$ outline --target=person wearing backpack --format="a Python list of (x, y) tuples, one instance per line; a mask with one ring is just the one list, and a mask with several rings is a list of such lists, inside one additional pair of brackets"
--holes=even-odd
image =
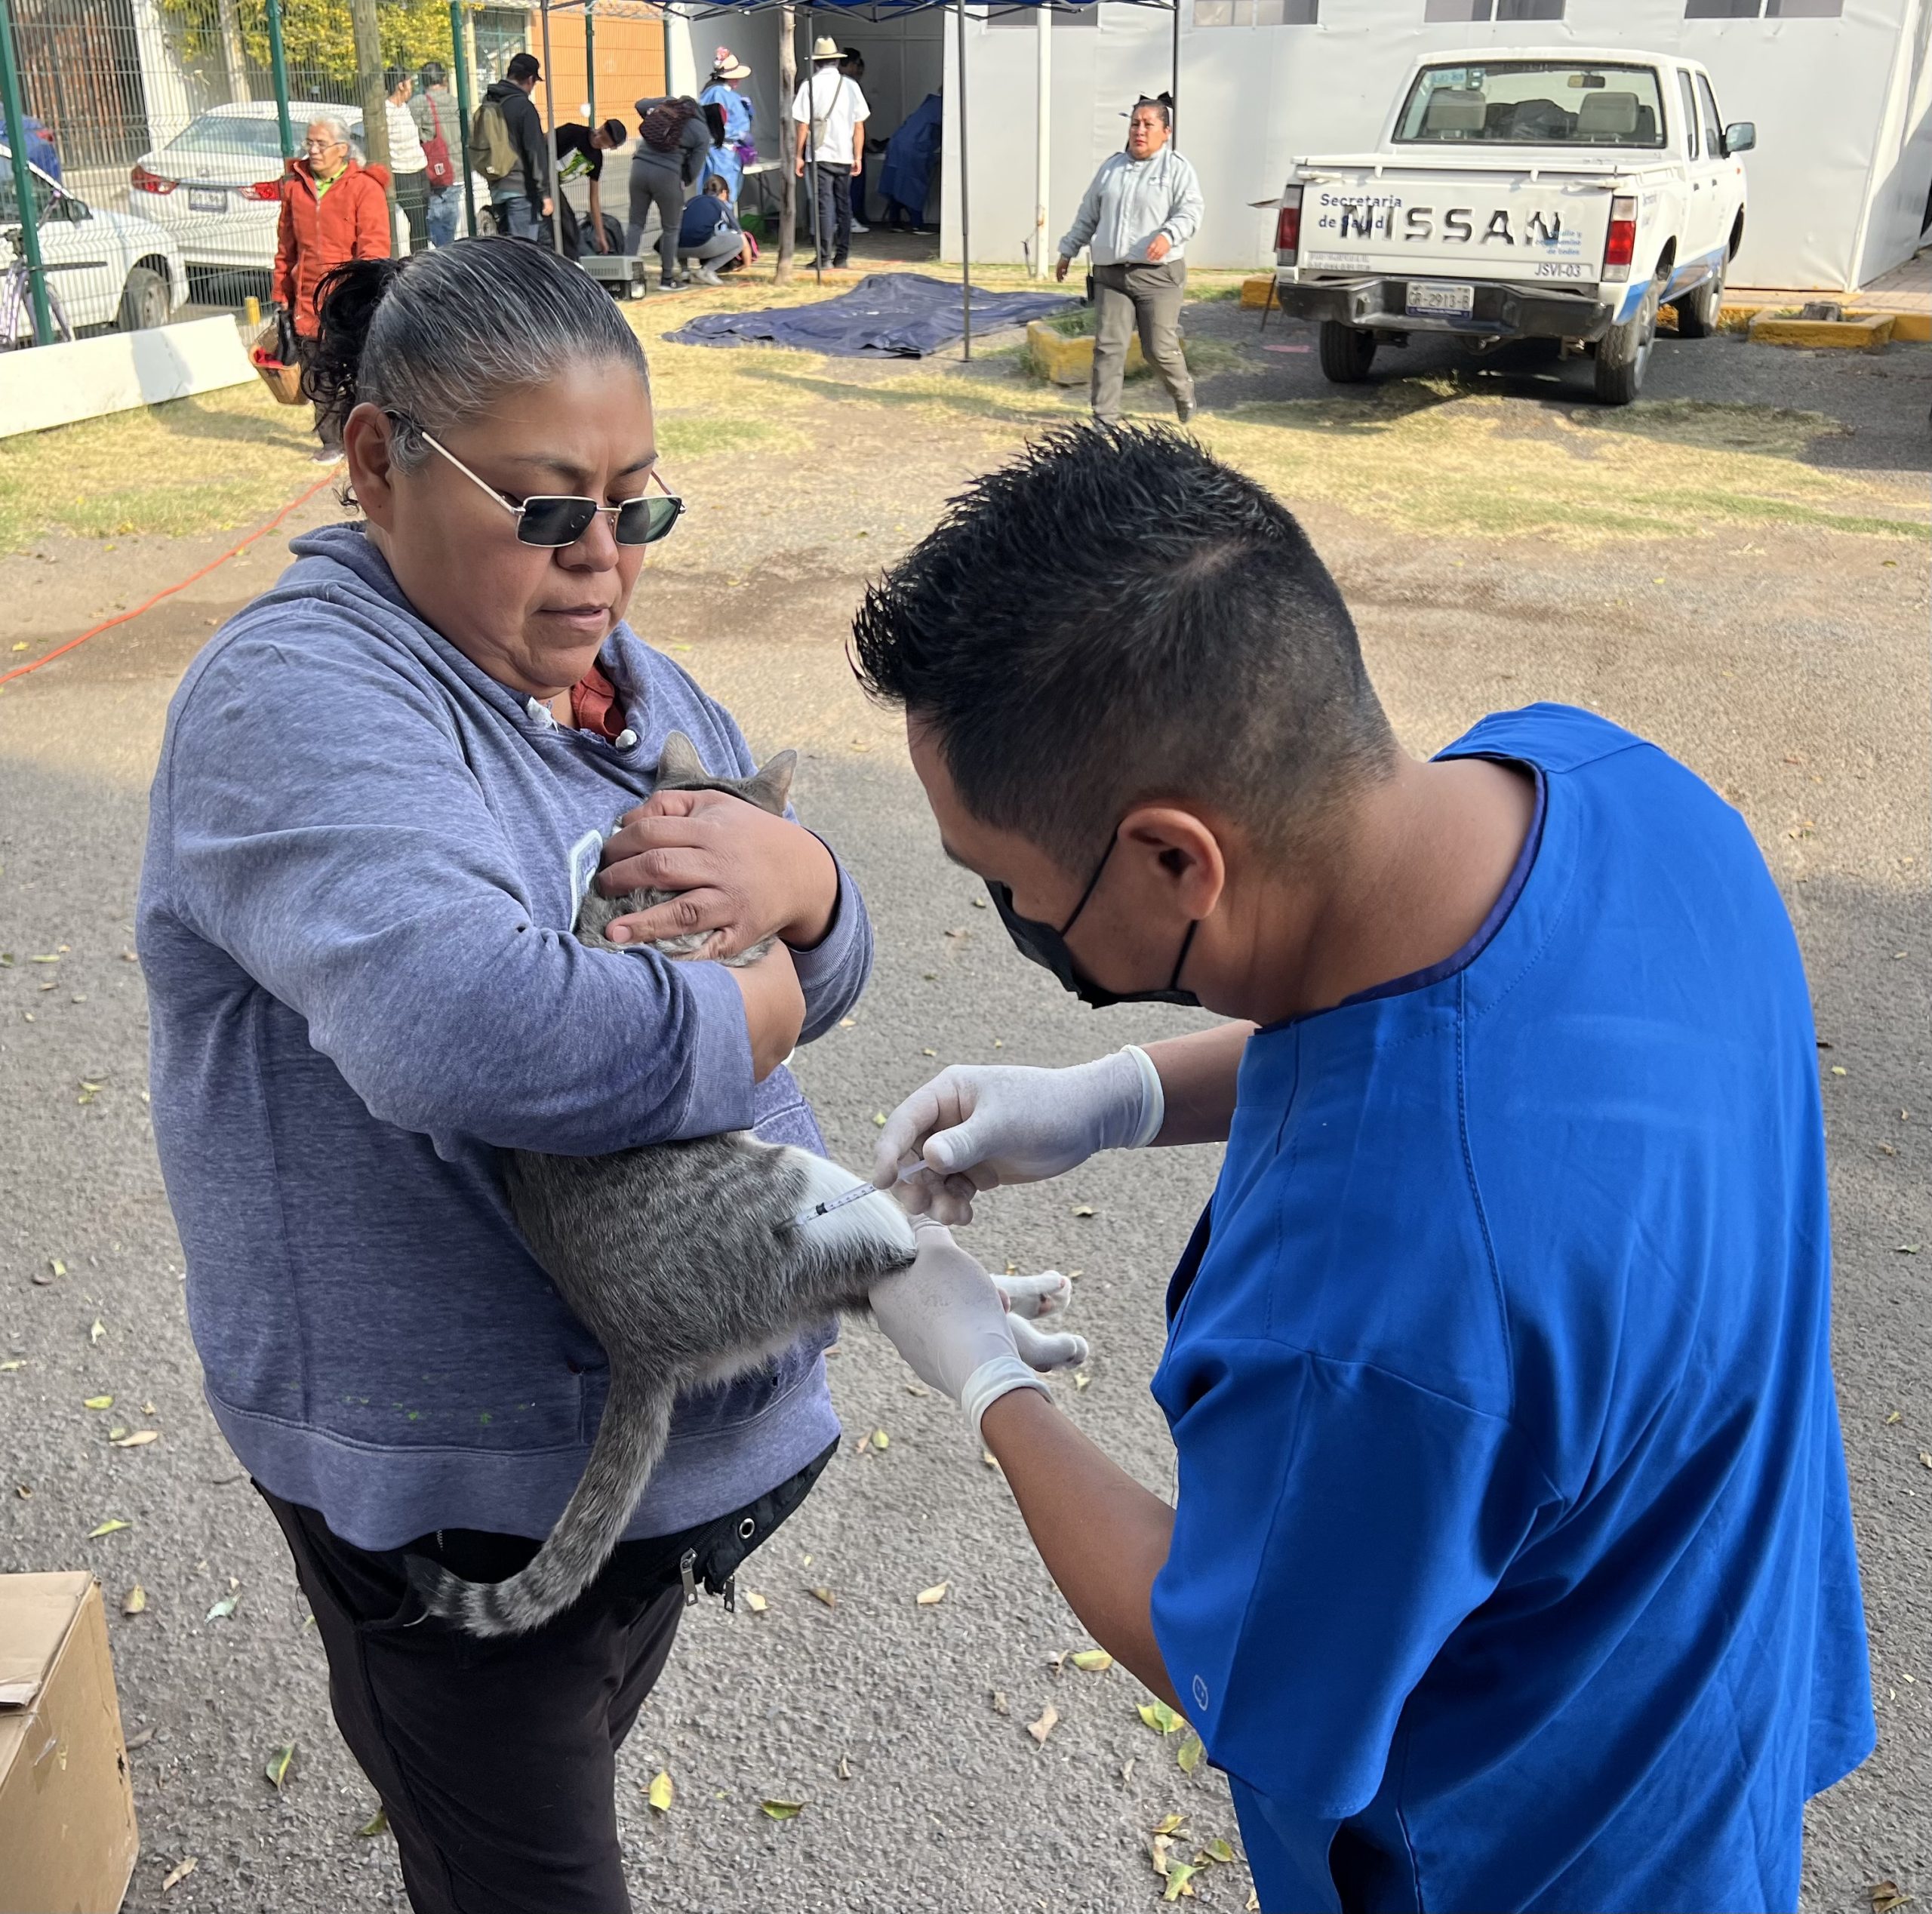
[(429, 199), (426, 221), (432, 246), (446, 247), (455, 241), (463, 202), (463, 186), (458, 168), (457, 151), (461, 144), (460, 113), (448, 87), (446, 69), (439, 61), (425, 62), (418, 75), (421, 91), (408, 103), (427, 162)]
[(644, 231), (654, 207), (660, 222), (660, 291), (672, 289), (677, 282), (678, 244), (684, 205), (712, 150), (712, 137), (702, 106), (693, 97), (642, 98), (634, 103), (639, 118), (639, 138), (632, 162), (627, 251), (634, 256), (641, 251)]
[(500, 233), (538, 240), (552, 213), (546, 142), (541, 120), (530, 97), (542, 74), (539, 61), (526, 52), (510, 59), (505, 78), (489, 86), (472, 125), (469, 147), (472, 163), (489, 183), (491, 208)]

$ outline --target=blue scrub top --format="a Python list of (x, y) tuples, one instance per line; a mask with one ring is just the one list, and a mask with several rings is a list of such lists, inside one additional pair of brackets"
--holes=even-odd
[(1587, 712), (1546, 704), (1488, 718), (1443, 755), (1511, 760), (1537, 771), (1541, 801), (1514, 897), (1451, 963), (1250, 1040), (1222, 1177), (1171, 1293), (1171, 1337), (1153, 1386), (1178, 1449), (1180, 1492), (1172, 1551), (1153, 1588), (1153, 1623), (1167, 1669), (1212, 1761), (1229, 1773), (1263, 1909), (1731, 1910), (1796, 1907), (1804, 1801), (1857, 1766), (1875, 1743), (1865, 1633), (1829, 1349), (1829, 1237), (1823, 1130), (1810, 994), (1789, 919), (1747, 827), (1704, 783), (1657, 748)]

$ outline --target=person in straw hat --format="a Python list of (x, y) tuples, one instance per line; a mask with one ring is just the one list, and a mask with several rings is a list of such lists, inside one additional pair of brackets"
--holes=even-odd
[(709, 81), (699, 97), (700, 105), (718, 109), (722, 121), (722, 140), (714, 144), (707, 161), (705, 176), (724, 180), (734, 211), (740, 195), (744, 165), (756, 156), (751, 138), (754, 106), (738, 89), (751, 75), (752, 69), (727, 47), (716, 48)]
[(822, 260), (829, 245), (834, 268), (847, 266), (852, 229), (851, 183), (861, 171), (866, 125), (869, 110), (860, 87), (841, 67), (844, 52), (830, 36), (820, 36), (813, 45), (813, 74), (795, 92), (791, 112), (797, 127), (795, 170), (799, 178), (805, 177), (808, 145), (817, 210), (817, 242)]

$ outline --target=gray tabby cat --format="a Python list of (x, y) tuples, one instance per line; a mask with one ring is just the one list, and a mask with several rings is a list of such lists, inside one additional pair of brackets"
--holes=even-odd
[[(599, 1159), (510, 1152), (505, 1177), (512, 1211), (537, 1261), (609, 1359), (609, 1391), (590, 1457), (577, 1489), (537, 1555), (521, 1572), (495, 1584), (467, 1583), (421, 1556), (408, 1558), (409, 1575), (429, 1610), (481, 1636), (515, 1634), (535, 1627), (571, 1605), (596, 1576), (621, 1536), (663, 1453), (677, 1395), (752, 1369), (837, 1312), (865, 1311), (871, 1286), (914, 1261), (913, 1228), (903, 1210), (883, 1192), (801, 1223), (813, 1206), (866, 1186), (858, 1177), (811, 1152), (737, 1134), (633, 1148)], [(711, 777), (689, 740), (674, 733), (666, 741), (656, 789), (726, 791), (779, 814), (785, 806), (796, 755), (788, 750), (745, 780)], [(609, 900), (592, 887), (580, 908), (575, 934), (588, 946), (623, 952), (603, 935), (611, 921), (676, 894), (649, 889)], [(664, 939), (654, 947), (675, 956), (700, 948), (709, 932)], [(768, 938), (726, 962), (747, 965), (771, 947)]]

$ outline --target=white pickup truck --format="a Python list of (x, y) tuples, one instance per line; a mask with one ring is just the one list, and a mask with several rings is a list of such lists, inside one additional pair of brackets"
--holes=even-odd
[(1743, 235), (1746, 185), (1740, 155), (1756, 143), (1752, 122), (1724, 125), (1708, 73), (1695, 63), (1646, 53), (1512, 48), (1432, 57), (1420, 61), (1400, 94), (1377, 152), (1295, 160), (1278, 206), (1275, 286), (1281, 311), (1320, 322), (1320, 363), (1330, 380), (1354, 383), (1367, 377), (1379, 343), (1404, 343), (1413, 332), (1450, 333), (1478, 351), (1512, 338), (1553, 337), (1593, 357), (1596, 395), (1607, 404), (1628, 404), (1640, 391), (1663, 303), (1675, 306), (1680, 337), (1703, 337), (1715, 328), (1727, 268)]

